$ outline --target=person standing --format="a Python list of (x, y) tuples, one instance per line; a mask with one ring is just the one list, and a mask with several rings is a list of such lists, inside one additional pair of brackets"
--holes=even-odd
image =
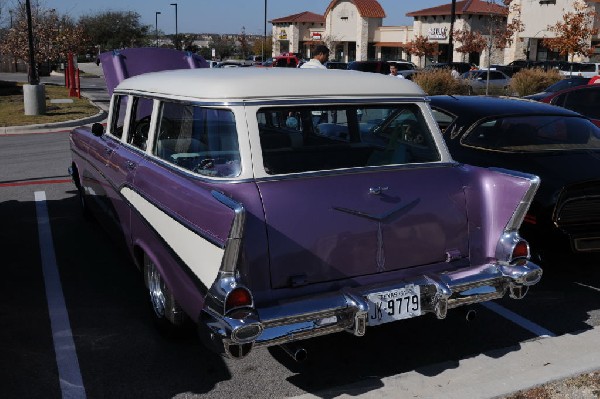
[(329, 57), (330, 51), (325, 45), (319, 45), (314, 48), (313, 54), (313, 58), (309, 61), (303, 64), (300, 68), (324, 69), (327, 69), (324, 64), (328, 61)]
[(389, 76), (393, 76), (397, 78), (404, 79), (405, 79), (403, 75), (398, 73), (398, 70), (396, 65), (394, 64), (390, 64), (390, 72)]
[(453, 67), (451, 70), (451, 75), (454, 79), (458, 79), (460, 78), (460, 74), (457, 70), (456, 67)]

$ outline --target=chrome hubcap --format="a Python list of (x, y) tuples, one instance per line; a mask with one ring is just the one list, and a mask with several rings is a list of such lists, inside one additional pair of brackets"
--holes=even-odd
[(153, 309), (156, 314), (159, 318), (163, 318), (165, 315), (165, 297), (162, 286), (163, 286), (162, 279), (155, 265), (151, 261), (147, 260), (146, 267), (146, 280), (149, 291), (151, 301)]

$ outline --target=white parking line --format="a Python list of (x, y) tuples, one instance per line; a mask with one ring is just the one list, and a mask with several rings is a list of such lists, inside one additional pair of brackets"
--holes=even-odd
[(500, 315), (518, 325), (523, 328), (535, 334), (539, 337), (554, 337), (557, 335), (542, 327), (507, 309), (494, 302), (485, 302), (480, 304), (493, 312), (494, 312)]
[(574, 283), (577, 285), (579, 285), (584, 287), (589, 288), (596, 291), (600, 291), (600, 288), (599, 288), (589, 285), (577, 282)]
[(47, 299), (53, 339), (61, 389), (63, 398), (84, 399), (86, 395), (82, 379), (64, 298), (53, 245), (53, 241), (46, 203), (46, 196), (44, 191), (36, 191), (35, 195), (40, 251)]

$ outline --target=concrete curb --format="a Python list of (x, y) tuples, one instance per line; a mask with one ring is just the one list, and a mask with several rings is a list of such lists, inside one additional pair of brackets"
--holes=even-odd
[(70, 128), (104, 121), (107, 117), (107, 112), (101, 109), (97, 114), (89, 117), (74, 120), (52, 123), (51, 123), (17, 126), (0, 127), (0, 135), (26, 134), (60, 130), (61, 129)]
[(517, 391), (600, 369), (600, 357), (594, 348), (600, 347), (600, 326), (575, 334), (567, 334), (557, 337), (540, 339), (524, 342), (516, 347), (496, 350), (458, 361), (458, 365), (444, 363), (389, 377), (370, 379), (324, 391), (301, 395), (295, 398), (367, 398), (379, 399), (383, 398), (474, 399), (493, 398), (510, 394)]
[(0, 135), (9, 135), (26, 134), (46, 132), (50, 131), (54, 132), (89, 124), (105, 121), (109, 113), (91, 99), (84, 93), (82, 93), (82, 97), (84, 97), (100, 111), (93, 116), (72, 120), (53, 123), (35, 124), (31, 125), (15, 126), (0, 127)]

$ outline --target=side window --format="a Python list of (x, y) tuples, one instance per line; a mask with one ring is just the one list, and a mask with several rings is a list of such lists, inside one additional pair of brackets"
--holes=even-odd
[(128, 100), (128, 96), (124, 95), (119, 95), (115, 97), (113, 104), (113, 111), (111, 123), (111, 127), (110, 134), (116, 137), (120, 137), (122, 136), (126, 113)]
[(126, 140), (130, 144), (142, 150), (146, 150), (152, 110), (153, 102), (151, 99), (143, 98), (134, 98), (131, 117), (131, 121), (129, 125), (129, 129)]
[(163, 102), (161, 106), (157, 127), (156, 141), (153, 150), (153, 154), (162, 159), (183, 168), (202, 175), (217, 177), (234, 177), (239, 175), (241, 171), (240, 156), (234, 115), (232, 110), (201, 107), (181, 103)]
[(600, 112), (597, 105), (600, 98), (600, 90), (594, 89), (592, 90), (588, 89), (586, 90), (581, 90), (567, 94), (569, 94), (564, 102), (563, 107), (574, 111), (591, 118), (597, 118), (600, 116)]
[(567, 96), (567, 93), (562, 93), (564, 94), (559, 95), (553, 99), (551, 103), (554, 105), (559, 106), (564, 106), (565, 100)]
[(432, 114), (439, 127), (442, 132), (445, 132), (446, 128), (453, 122), (454, 118), (454, 117), (449, 114), (448, 114), (437, 109), (432, 109)]

